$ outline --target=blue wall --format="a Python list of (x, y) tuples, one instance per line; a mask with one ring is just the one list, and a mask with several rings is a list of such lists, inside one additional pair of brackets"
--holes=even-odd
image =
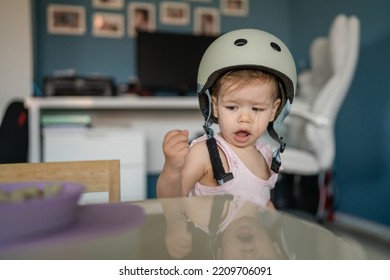
[[(362, 0), (319, 0), (315, 1), (301, 0), (250, 0), (250, 12), (248, 17), (221, 16), (221, 31), (225, 32), (233, 29), (251, 27), (267, 30), (281, 38), (290, 47), (299, 70), (308, 66), (308, 46), (315, 37), (327, 34), (332, 20), (338, 13), (355, 14), (361, 21), (361, 51), (355, 79), (343, 105), (336, 124), (337, 150), (335, 168), (335, 184), (337, 192), (337, 211), (353, 215), (390, 226), (390, 207), (388, 201), (390, 197), (390, 148), (387, 144), (390, 139), (390, 90), (388, 65), (390, 65), (390, 27), (388, 14), (390, 3), (386, 0), (376, 0), (369, 2)], [(73, 68), (80, 74), (100, 73), (114, 76), (118, 83), (127, 82), (130, 77), (135, 76), (135, 59), (134, 40), (126, 35), (120, 39), (109, 39), (93, 37), (91, 33), (91, 17), (95, 10), (91, 5), (92, 0), (35, 0), (35, 81), (40, 84), (43, 76), (57, 69)], [(48, 3), (84, 5), (87, 11), (87, 33), (83, 36), (70, 36), (48, 35), (46, 29), (46, 7)], [(166, 31), (192, 33), (193, 17), (188, 26), (171, 26), (159, 24), (157, 19), (157, 31)], [(212, 0), (208, 3), (185, 1), (176, 1), (190, 3), (191, 7), (219, 7), (220, 0)], [(120, 11), (106, 11), (127, 15), (127, 4), (132, 1), (125, 0), (126, 6)], [(158, 18), (158, 4), (164, 1), (150, 0), (141, 2), (155, 3)]]
[(390, 29), (389, 18), (390, 2), (383, 0), (376, 0), (369, 3), (363, 0), (355, 1), (341, 1), (337, 0), (315, 1), (295, 0), (291, 7), (292, 27), (292, 45), (296, 60), (300, 62), (301, 67), (307, 66), (307, 50), (311, 41), (314, 37), (327, 34), (329, 25), (336, 13), (355, 14), (361, 20), (361, 46), (358, 65), (353, 83), (342, 107), (336, 125), (336, 144), (335, 181), (337, 189), (337, 211), (342, 212), (388, 225), (390, 225), (390, 148), (388, 144), (390, 139), (390, 86), (389, 82), (390, 74), (388, 67), (390, 60)]
[[(35, 55), (35, 82), (41, 86), (43, 76), (48, 75), (59, 69), (74, 69), (80, 74), (86, 74), (99, 73), (113, 76), (117, 83), (127, 82), (131, 77), (136, 76), (135, 65), (135, 40), (127, 35), (127, 28), (125, 28), (125, 36), (119, 39), (92, 37), (92, 17), (94, 12), (108, 12), (123, 15), (126, 20), (128, 2), (137, 2), (154, 3), (156, 7), (156, 17), (157, 31), (165, 31), (181, 33), (193, 33), (193, 17), (191, 12), (190, 24), (183, 26), (164, 25), (159, 23), (159, 4), (164, 1), (155, 0), (143, 1), (134, 1), (124, 0), (125, 4), (124, 8), (120, 10), (97, 9), (92, 6), (92, 0), (35, 0), (35, 22), (36, 26), (35, 43), (36, 48)], [(288, 44), (290, 32), (289, 10), (287, 6), (287, 0), (267, 0), (263, 1), (250, 1), (250, 13), (248, 17), (221, 16), (221, 33), (234, 29), (246, 27), (261, 28), (269, 31), (278, 36)], [(48, 34), (46, 26), (47, 4), (59, 4), (80, 5), (86, 7), (86, 17), (87, 31), (84, 36), (69, 36)], [(208, 2), (175, 1), (190, 3), (191, 11), (196, 7), (204, 7), (219, 8), (220, 0), (212, 0)], [(124, 24), (127, 25), (127, 19)]]

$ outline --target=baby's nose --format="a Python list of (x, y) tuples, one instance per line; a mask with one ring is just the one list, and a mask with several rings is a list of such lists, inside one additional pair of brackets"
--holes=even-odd
[(250, 112), (247, 110), (241, 110), (240, 113), (239, 118), (239, 122), (250, 122), (252, 121), (252, 117), (251, 112)]

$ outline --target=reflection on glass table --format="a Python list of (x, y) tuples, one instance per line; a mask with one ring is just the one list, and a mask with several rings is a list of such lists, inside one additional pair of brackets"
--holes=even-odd
[(87, 205), (80, 205), (75, 222), (65, 228), (19, 239), (0, 240), (0, 259), (135, 259), (139, 260), (158, 259), (326, 259), (365, 259), (365, 253), (359, 245), (346, 242), (318, 224), (308, 222), (281, 212), (266, 210), (232, 195), (222, 196), (174, 198), (174, 199), (147, 200), (135, 203), (119, 203)]

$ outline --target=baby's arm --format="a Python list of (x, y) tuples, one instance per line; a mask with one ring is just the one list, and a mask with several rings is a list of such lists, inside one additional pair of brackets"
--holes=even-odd
[(161, 173), (157, 182), (157, 194), (159, 198), (164, 197), (168, 197), (187, 196), (188, 194), (200, 179), (207, 174), (207, 169), (210, 162), (207, 147), (205, 142), (197, 143), (190, 147), (188, 143), (188, 131), (172, 130), (167, 133), (163, 142), (163, 149), (165, 157), (165, 162)]
[(181, 180), (182, 182), (181, 173), (185, 165), (186, 157), (190, 151), (188, 140), (188, 130), (172, 130), (167, 133), (164, 138), (163, 143), (163, 150), (165, 158), (165, 162), (162, 170), (157, 182), (157, 193), (158, 197), (175, 197), (183, 195), (182, 191)]

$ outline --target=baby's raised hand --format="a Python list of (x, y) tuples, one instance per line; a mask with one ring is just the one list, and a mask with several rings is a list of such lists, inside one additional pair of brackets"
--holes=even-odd
[(186, 130), (172, 130), (167, 133), (164, 138), (163, 143), (163, 150), (165, 157), (166, 161), (166, 165), (170, 167), (173, 170), (177, 171), (181, 171), (184, 166), (185, 162), (185, 158), (189, 152), (189, 147), (188, 138), (189, 132)]

